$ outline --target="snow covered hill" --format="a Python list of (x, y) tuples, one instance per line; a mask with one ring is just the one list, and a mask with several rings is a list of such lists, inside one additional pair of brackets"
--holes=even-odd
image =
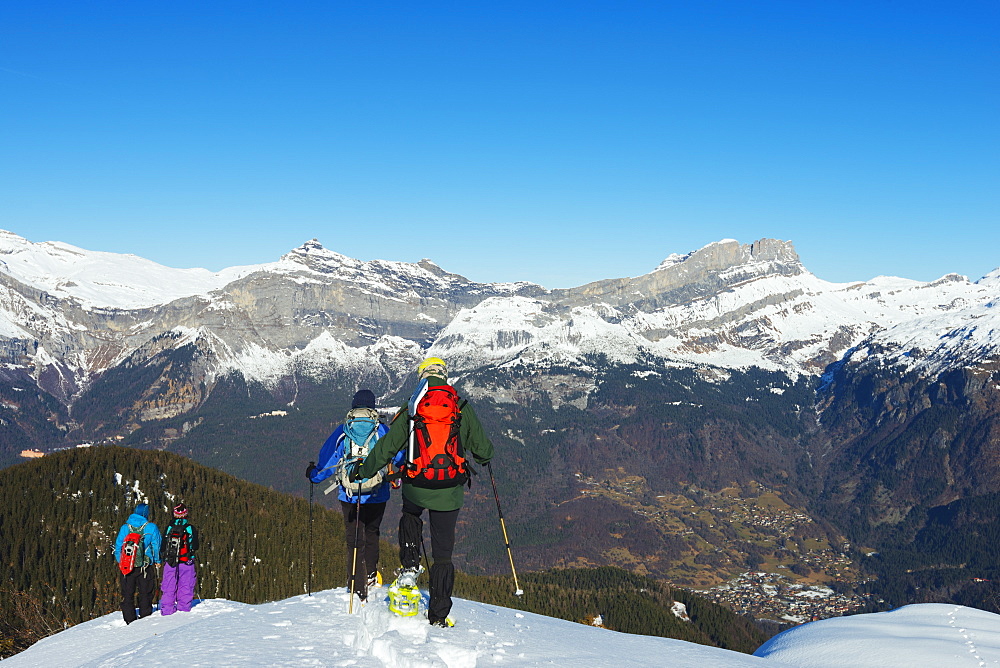
[(34, 243), (8, 231), (0, 230), (0, 272), (57, 299), (71, 299), (88, 308), (140, 309), (167, 303), (185, 297), (209, 294), (243, 275), (259, 270), (261, 266), (232, 267), (216, 273), (203, 269), (176, 269), (163, 266), (137, 256), (86, 250), (60, 242)]
[(903, 668), (940, 667), (957, 668), (962, 666), (979, 667), (1000, 665), (1000, 616), (977, 609), (947, 604), (919, 604), (905, 606), (889, 612), (826, 619), (793, 628), (775, 637), (756, 651), (755, 655), (777, 660), (804, 668), (841, 668), (854, 667)]
[(4, 666), (254, 666), (322, 665), (406, 668), (469, 668), (489, 666), (586, 666), (590, 668), (672, 667), (853, 668), (1000, 666), (1000, 616), (954, 605), (912, 605), (889, 613), (830, 619), (795, 628), (772, 639), (753, 656), (671, 639), (623, 634), (528, 613), (456, 599), (457, 626), (450, 629), (431, 628), (423, 619), (392, 616), (384, 605), (375, 601), (349, 616), (343, 588), (261, 605), (251, 605), (211, 599), (195, 606), (192, 612), (163, 617), (156, 614), (126, 626), (117, 612), (92, 620), (40, 641), (26, 651), (3, 661)]

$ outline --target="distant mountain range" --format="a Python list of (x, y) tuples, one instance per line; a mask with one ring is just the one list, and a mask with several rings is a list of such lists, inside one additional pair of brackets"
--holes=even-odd
[[(526, 562), (536, 566), (615, 564), (703, 587), (741, 569), (749, 551), (754, 565), (787, 566), (800, 559), (814, 539), (835, 553), (847, 543), (906, 545), (926, 524), (934, 507), (1000, 492), (1000, 440), (997, 436), (1000, 270), (974, 281), (952, 274), (929, 283), (886, 277), (842, 285), (823, 281), (805, 270), (790, 242), (766, 239), (747, 245), (725, 239), (684, 255), (671, 255), (649, 273), (554, 291), (531, 283), (475, 283), (433, 264), (353, 260), (310, 240), (273, 263), (222, 270), (171, 269), (137, 257), (84, 250), (56, 242), (36, 243), (0, 230), (0, 465), (13, 463), (23, 448), (47, 450), (91, 441), (170, 449), (256, 482), (291, 491), (301, 490), (301, 466), (310, 459), (358, 386), (368, 386), (390, 407), (408, 393), (416, 361), (431, 353), (447, 359), (460, 390), (474, 401), (498, 447), (498, 481), (510, 502)], [(726, 489), (752, 505), (774, 493), (806, 518), (783, 533), (720, 511)], [(466, 537), (467, 559), (487, 570), (504, 556)], [(462, 516), (471, 522), (490, 517), (485, 503)], [(686, 503), (709, 508), (696, 525)]]
[(741, 369), (754, 366), (791, 375), (816, 375), (850, 351), (934, 373), (954, 365), (984, 359), (996, 354), (996, 301), (1000, 292), (1000, 269), (975, 282), (953, 274), (930, 283), (882, 277), (866, 282), (835, 284), (816, 278), (803, 267), (790, 242), (765, 239), (749, 245), (726, 239), (685, 255), (672, 255), (653, 271), (635, 278), (605, 280), (566, 290), (548, 290), (530, 283), (477, 284), (445, 271), (427, 259), (417, 264), (384, 261), (360, 262), (324, 248), (313, 239), (273, 263), (231, 268), (215, 273), (199, 269), (171, 269), (131, 255), (87, 251), (57, 242), (34, 243), (0, 230), (0, 343), (8, 364), (28, 370), (46, 391), (69, 405), (96, 375), (116, 366), (166, 332), (174, 349), (196, 342), (215, 355), (205, 371), (208, 380), (234, 370), (266, 384), (297, 370), (317, 377), (375, 359), (395, 378), (428, 349), (447, 357), (464, 374), (485, 367), (549, 368), (559, 365), (579, 365), (586, 355), (597, 354), (622, 365), (651, 357), (677, 364)]

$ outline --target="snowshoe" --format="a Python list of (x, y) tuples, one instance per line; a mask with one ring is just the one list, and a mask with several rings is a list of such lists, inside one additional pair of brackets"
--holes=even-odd
[(421, 591), (415, 586), (408, 586), (400, 585), (398, 581), (390, 585), (388, 589), (389, 610), (398, 616), (408, 617), (417, 615), (419, 611), (419, 606), (421, 599)]
[(423, 569), (419, 564), (416, 568), (400, 569), (397, 573), (397, 578), (388, 588), (389, 610), (397, 615), (406, 617), (418, 615), (422, 595), (417, 585), (417, 579)]

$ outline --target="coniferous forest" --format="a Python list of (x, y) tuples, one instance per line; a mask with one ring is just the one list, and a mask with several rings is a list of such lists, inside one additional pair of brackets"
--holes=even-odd
[[(191, 511), (190, 520), (199, 530), (197, 598), (223, 598), (248, 603), (259, 603), (341, 586), (347, 582), (342, 515), (318, 504), (247, 482), (167, 452), (104, 446), (69, 450), (0, 470), (0, 619), (0, 658), (21, 651), (39, 639), (69, 626), (119, 609), (118, 569), (111, 550), (114, 537), (137, 503), (149, 503), (153, 521), (162, 530), (174, 505), (183, 501)], [(523, 597), (513, 597), (511, 578), (458, 575), (455, 596), (585, 623), (600, 615), (605, 627), (626, 632), (671, 637), (750, 653), (767, 638), (753, 621), (689, 593), (672, 590), (664, 584), (614, 568), (522, 573)], [(383, 544), (381, 571), (390, 575), (398, 565), (395, 547)], [(692, 621), (682, 622), (670, 609), (675, 601), (685, 603)]]
[[(118, 530), (138, 502), (149, 502), (152, 520), (163, 531), (173, 505), (183, 501), (191, 510), (190, 520), (199, 529), (201, 544), (198, 553), (198, 598), (225, 598), (254, 604), (306, 592), (310, 551), (309, 502), (251, 484), (169, 453), (110, 447), (73, 449), (0, 471), (0, 503), (5, 510), (0, 516), (0, 631), (8, 644), (37, 640), (39, 623), (53, 630), (119, 609), (118, 572), (111, 547)], [(339, 514), (312, 504), (313, 589), (322, 589), (340, 585), (345, 578), (343, 524)]]

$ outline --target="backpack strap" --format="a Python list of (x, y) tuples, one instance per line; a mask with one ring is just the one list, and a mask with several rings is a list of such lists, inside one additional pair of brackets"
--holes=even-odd
[(373, 440), (378, 440), (379, 423), (376, 423), (373, 430), (366, 439), (365, 443), (362, 447), (370, 452), (371, 448), (370, 446)]
[(143, 530), (145, 526), (149, 524), (148, 520), (142, 524), (138, 529), (126, 521), (126, 525), (132, 532), (142, 534), (144, 539), (144, 534)]

